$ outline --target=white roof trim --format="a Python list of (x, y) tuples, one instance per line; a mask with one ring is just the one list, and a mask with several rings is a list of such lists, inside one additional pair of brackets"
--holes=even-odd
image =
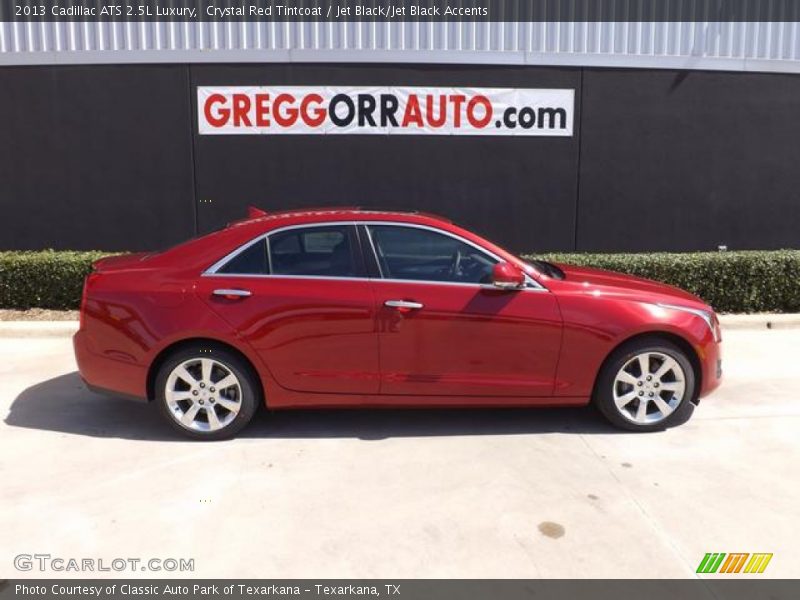
[(609, 22), (485, 23), (240, 23), (181, 22), (117, 23), (20, 23), (0, 22), (0, 65), (135, 64), (152, 63), (409, 63), (524, 65), (689, 69), (737, 71), (800, 72), (800, 22), (756, 23), (613, 23)]

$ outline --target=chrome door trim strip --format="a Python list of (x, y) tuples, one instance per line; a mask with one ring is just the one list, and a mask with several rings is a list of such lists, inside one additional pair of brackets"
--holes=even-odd
[(404, 284), (471, 287), (499, 292), (504, 291), (509, 293), (530, 292), (550, 292), (546, 287), (527, 287), (510, 290), (503, 290), (492, 284), (484, 283), (452, 282), (445, 282), (422, 280), (398, 279), (359, 277), (342, 277), (307, 275), (281, 275), (247, 274), (209, 273), (203, 273), (201, 277), (220, 278), (270, 279), (279, 280), (305, 280), (328, 281), (357, 281), (377, 283), (384, 283)]

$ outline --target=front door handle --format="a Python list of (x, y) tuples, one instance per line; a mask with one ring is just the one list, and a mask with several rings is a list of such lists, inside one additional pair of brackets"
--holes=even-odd
[(422, 309), (424, 305), (418, 302), (401, 300), (385, 300), (384, 306), (397, 309), (401, 312), (407, 312), (413, 310), (417, 310)]
[(240, 299), (248, 297), (253, 294), (248, 290), (240, 289), (215, 289), (213, 292), (214, 295), (223, 297), (230, 300)]

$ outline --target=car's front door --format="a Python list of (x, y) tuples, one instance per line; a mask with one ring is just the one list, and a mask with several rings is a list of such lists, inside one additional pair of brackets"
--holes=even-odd
[(257, 240), (210, 274), (201, 277), (198, 291), (215, 311), (226, 320), (258, 353), (277, 382), (287, 389), (306, 392), (373, 394), (379, 389), (378, 343), (375, 331), (375, 308), (369, 281), (365, 276), (362, 257), (354, 225), (335, 224), (287, 228)]
[(561, 338), (562, 323), (556, 300), (550, 292), (538, 286), (510, 292), (490, 286), (492, 268), (498, 259), (483, 249), (448, 233), (424, 227), (396, 224), (366, 225), (381, 277), (373, 279), (378, 314), (381, 373), (381, 394), (447, 396), (548, 396), (552, 394)]

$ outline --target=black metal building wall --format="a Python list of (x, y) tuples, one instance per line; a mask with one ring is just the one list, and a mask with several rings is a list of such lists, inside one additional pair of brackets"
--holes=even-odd
[[(500, 66), (250, 64), (246, 65), (169, 65), (0, 67), (0, 113), (4, 118), (0, 158), (0, 249), (64, 249), (143, 250), (163, 247), (241, 217), (248, 203), (271, 209), (337, 204), (416, 209), (441, 213), (516, 250), (642, 251), (715, 249), (720, 243), (732, 248), (800, 247), (800, 159), (800, 75)], [(195, 101), (197, 85), (428, 85), (484, 87), (575, 88), (575, 134), (572, 138), (458, 136), (198, 136)]]

